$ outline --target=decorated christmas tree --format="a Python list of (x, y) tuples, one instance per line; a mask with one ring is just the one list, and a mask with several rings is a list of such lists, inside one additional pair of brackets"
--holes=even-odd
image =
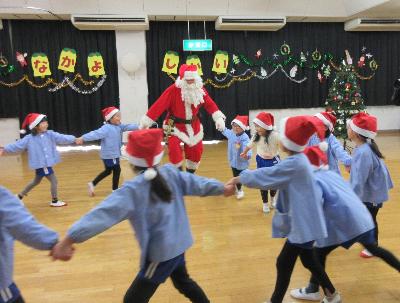
[(365, 111), (365, 107), (358, 81), (358, 79), (354, 71), (353, 65), (343, 60), (342, 64), (338, 67), (335, 78), (331, 87), (330, 87), (328, 96), (325, 103), (327, 111), (333, 111), (337, 118), (337, 122), (335, 128), (334, 133), (336, 137), (341, 138), (346, 141), (347, 137), (346, 122), (349, 119), (355, 114), (361, 111)]

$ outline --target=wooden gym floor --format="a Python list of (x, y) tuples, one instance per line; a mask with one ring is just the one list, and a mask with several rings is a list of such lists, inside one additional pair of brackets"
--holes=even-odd
[[(274, 213), (262, 214), (259, 191), (245, 188), (245, 198), (239, 202), (234, 197), (186, 198), (186, 204), (196, 244), (186, 253), (188, 268), (191, 275), (203, 288), (213, 303), (261, 303), (271, 295), (274, 286), (276, 273), (275, 261), (285, 240), (271, 238), (271, 219)], [(139, 255), (138, 246), (128, 222), (124, 222), (77, 247), (75, 257), (69, 262), (52, 262), (47, 256), (47, 252), (37, 251), (16, 242), (15, 255), (15, 279), (27, 302), (56, 303), (99, 303), (122, 302), (123, 295), (138, 271)], [(48, 206), (50, 199), (49, 184), (46, 179), (23, 200), (27, 207), (39, 221), (58, 231), (62, 237), (70, 225), (102, 200), (111, 190), (111, 177), (107, 178), (97, 186), (94, 199), (87, 196), (86, 186), (103, 168), (97, 151), (83, 152), (62, 152), (62, 162), (54, 168), (59, 182), (59, 198), (69, 203), (68, 207), (52, 208)], [(327, 270), (337, 289), (342, 293), (344, 302), (359, 303), (384, 303), (400, 302), (400, 275), (394, 270), (376, 258), (366, 260), (359, 257), (360, 245), (355, 245), (348, 251), (341, 248), (332, 254), (328, 260)], [(377, 141), (384, 154), (395, 185), (388, 202), (379, 213), (380, 244), (400, 257), (400, 132), (379, 135)], [(1, 157), (0, 162), (1, 171), (0, 184), (17, 194), (33, 177), (33, 172), (28, 169), (26, 155)], [(206, 146), (198, 174), (226, 181), (231, 178), (231, 171), (226, 156), (226, 142)], [(171, 282), (160, 286), (151, 302), (166, 303), (179, 303), (188, 301), (175, 290)], [(296, 265), (289, 289), (306, 285), (310, 274), (301, 266), (300, 260)], [(126, 161), (122, 161), (122, 181), (130, 179), (133, 175)], [(291, 299), (287, 294), (285, 302), (301, 302)], [(251, 167), (256, 167), (253, 158)]]

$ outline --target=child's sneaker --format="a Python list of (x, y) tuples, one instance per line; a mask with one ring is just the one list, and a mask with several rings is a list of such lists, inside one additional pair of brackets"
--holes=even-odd
[(272, 199), (271, 207), (274, 208), (276, 208), (276, 206), (278, 194), (275, 194), (275, 195)]
[(341, 297), (339, 293), (338, 292), (334, 292), (336, 293), (331, 297), (329, 299), (326, 295), (324, 298), (321, 302), (322, 303), (342, 303)]
[(290, 295), (294, 298), (303, 300), (316, 301), (320, 301), (321, 299), (321, 297), (319, 291), (314, 293), (308, 292), (306, 291), (306, 287), (304, 287), (302, 288), (294, 289), (290, 291)]
[(236, 198), (239, 200), (243, 198), (244, 196), (244, 191), (242, 190), (240, 190), (236, 192)]
[(269, 209), (268, 203), (263, 203), (263, 212), (265, 213), (269, 213), (270, 211), (270, 207)]
[(50, 201), (50, 206), (55, 207), (60, 207), (65, 206), (68, 204), (62, 201), (58, 200), (57, 201), (51, 202)]
[(88, 193), (90, 197), (96, 196), (95, 195), (94, 184), (91, 182), (89, 182), (88, 185)]
[(360, 257), (365, 258), (370, 258), (374, 256), (373, 254), (366, 249), (363, 249), (360, 253)]

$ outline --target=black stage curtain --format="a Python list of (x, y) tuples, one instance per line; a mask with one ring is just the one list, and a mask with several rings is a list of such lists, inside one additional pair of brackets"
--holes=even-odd
[[(223, 50), (228, 52), (230, 56), (229, 67), (233, 66), (232, 61), (232, 54), (242, 54), (253, 60), (258, 49), (262, 50), (263, 56), (272, 57), (273, 53), (278, 52), (281, 46), (285, 41), (290, 46), (293, 53), (298, 57), (301, 50), (311, 52), (317, 49), (322, 53), (330, 52), (338, 64), (344, 56), (344, 50), (348, 49), (353, 58), (353, 62), (357, 63), (363, 46), (367, 47), (366, 51), (373, 54), (379, 65), (374, 78), (368, 81), (361, 81), (361, 89), (366, 105), (387, 105), (392, 104), (391, 97), (394, 82), (399, 76), (400, 57), (397, 52), (400, 47), (400, 32), (345, 32), (343, 23), (289, 23), (282, 29), (276, 32), (215, 31), (214, 22), (206, 22), (206, 37), (213, 40), (213, 52), (195, 52), (201, 59), (204, 74), (203, 80), (215, 76), (211, 71), (214, 56), (217, 50)], [(299, 74), (297, 78), (308, 77), (306, 81), (300, 84), (294, 83), (279, 72), (267, 80), (259, 80), (254, 78), (249, 81), (236, 83), (227, 89), (216, 89), (209, 85), (206, 87), (212, 97), (226, 115), (229, 123), (236, 114), (248, 114), (250, 109), (302, 108), (323, 106), (334, 74), (328, 80), (320, 84), (317, 78), (317, 72), (308, 70)], [(150, 106), (159, 97), (163, 90), (173, 82), (161, 69), (165, 52), (169, 50), (177, 51), (180, 55), (180, 63), (184, 63), (189, 52), (183, 52), (182, 45), (182, 39), (188, 39), (187, 22), (150, 22), (150, 30), (146, 32), (147, 54), (147, 73), (149, 93), (148, 101)], [(205, 131), (205, 137), (209, 139), (220, 137), (214, 126), (212, 119), (203, 113), (202, 119)], [(190, 22), (190, 39), (204, 39), (203, 22)], [(234, 66), (238, 71), (245, 67), (242, 62), (238, 67)]]
[[(77, 63), (75, 67), (75, 74), (80, 73), (85, 80), (89, 80), (87, 64), (87, 55), (92, 52), (100, 52), (103, 58), (107, 77), (102, 87), (95, 93), (88, 95), (80, 94), (68, 87), (52, 93), (45, 88), (40, 89), (34, 88), (25, 83), (13, 88), (8, 88), (0, 85), (0, 117), (19, 117), (21, 124), (27, 113), (38, 112), (48, 115), (50, 128), (59, 132), (77, 135), (98, 128), (102, 123), (101, 109), (108, 106), (119, 106), (119, 96), (117, 66), (117, 56), (114, 31), (81, 31), (72, 26), (70, 21), (3, 21), (4, 28), (0, 33), (1, 51), (16, 68), (16, 72), (0, 79), (6, 82), (13, 82), (22, 77), (23, 73), (27, 73), (30, 79), (38, 84), (42, 83), (47, 79), (34, 78), (30, 60), (32, 53), (37, 52), (42, 52), (46, 54), (50, 62), (51, 76), (59, 82), (64, 78), (63, 72), (58, 70), (59, 56), (63, 48), (71, 48), (77, 51)], [(27, 61), (28, 65), (23, 71), (15, 57), (15, 51), (28, 53)], [(86, 88), (82, 84), (76, 83), (79, 88)], [(91, 77), (98, 83), (98, 79)]]

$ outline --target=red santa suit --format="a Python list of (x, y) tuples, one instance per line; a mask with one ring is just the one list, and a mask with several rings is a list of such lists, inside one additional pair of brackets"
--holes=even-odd
[[(216, 129), (223, 130), (225, 127), (225, 117), (203, 87), (200, 76), (197, 73), (197, 67), (194, 65), (187, 65), (183, 64), (179, 71), (180, 76), (174, 84), (168, 87), (158, 99), (150, 108), (146, 114), (141, 120), (140, 127), (145, 128), (151, 126), (160, 115), (167, 111), (167, 115), (164, 124), (167, 128), (172, 119), (173, 121), (172, 131), (168, 138), (168, 145), (170, 162), (179, 167), (183, 164), (183, 156), (180, 142), (183, 142), (186, 161), (186, 168), (192, 170), (197, 169), (200, 161), (203, 149), (202, 140), (204, 135), (203, 131), (203, 127), (198, 117), (198, 112), (202, 106), (212, 117), (216, 124)], [(182, 90), (186, 80), (194, 80), (195, 78), (197, 82), (197, 97), (193, 98), (186, 96)]]

